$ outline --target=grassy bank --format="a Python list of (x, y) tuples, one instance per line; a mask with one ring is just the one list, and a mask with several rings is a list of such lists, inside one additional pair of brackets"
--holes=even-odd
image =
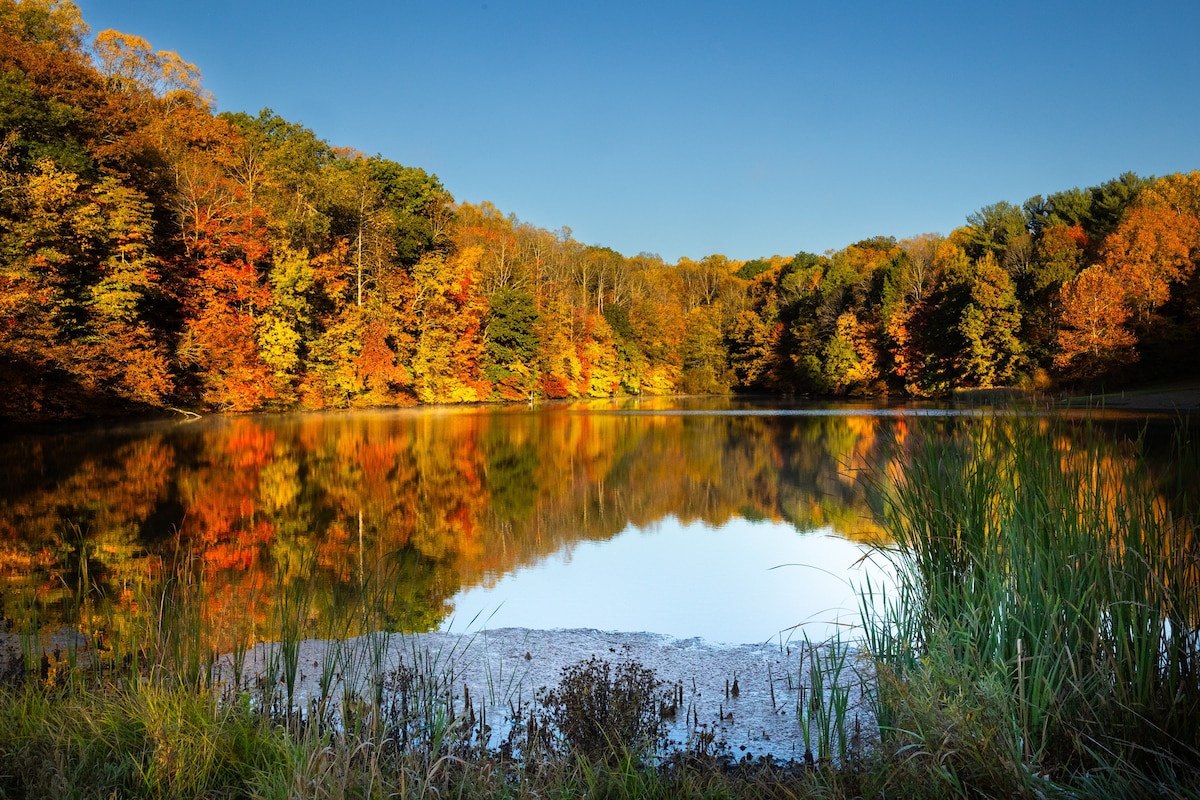
[[(698, 709), (694, 685), (665, 684), (654, 671), (625, 655), (570, 664), (537, 695), (521, 694), (514, 674), (488, 673), (486, 689), (467, 689), (464, 669), (472, 642), (432, 650), (412, 637), (401, 637), (402, 651), (387, 634), (353, 635), (354, 630), (386, 627), (375, 609), (391, 607), (372, 591), (362, 593), (367, 599), (312, 630), (309, 599), (297, 589), (273, 604), (272, 645), (262, 645), (207, 613), (205, 576), (184, 553), (182, 566), (136, 604), (145, 611), (119, 633), (103, 619), (88, 637), (60, 633), (50, 641), (39, 638), (38, 605), (30, 604), (28, 618), (7, 637), (8, 657), (0, 682), (0, 797), (110, 798), (221, 797), (293, 798), (396, 797), (802, 797), (827, 795), (833, 786), (862, 783), (859, 773), (834, 768), (866, 753), (848, 724), (845, 649), (819, 650), (798, 659), (805, 672), (775, 676), (780, 710), (801, 729), (812, 764), (737, 759), (722, 743), (717, 725)], [(737, 673), (725, 685), (724, 707), (738, 704)], [(74, 615), (83, 622), (95, 617), (85, 590)], [(217, 651), (215, 642), (237, 642), (231, 650)], [(668, 742), (681, 723), (686, 735)]]
[[(594, 659), (565, 669), (561, 681), (515, 712), (519, 718), (499, 744), (489, 744), (488, 723), (472, 706), (447, 691), (444, 671), (419, 672), (406, 665), (382, 675), (382, 701), (351, 693), (325, 695), (301, 706), (287, 706), (286, 688), (257, 681), (235, 688), (205, 681), (195, 683), (162, 669), (131, 672), (51, 663), (49, 672), (26, 674), (19, 664), (0, 693), (0, 797), (111, 798), (318, 798), (379, 797), (542, 798), (546, 797), (649, 798), (785, 798), (858, 795), (865, 778), (856, 771), (836, 769), (818, 755), (812, 766), (732, 759), (709, 738), (699, 737), (667, 750), (662, 737), (664, 717), (685, 711), (669, 706), (676, 689), (663, 687), (651, 671), (634, 662), (610, 663)], [(823, 712), (812, 704), (814, 748), (838, 738), (815, 728)]]

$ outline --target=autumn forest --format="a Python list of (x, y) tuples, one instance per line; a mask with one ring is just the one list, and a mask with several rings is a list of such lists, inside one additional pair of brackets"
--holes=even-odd
[(200, 411), (286, 410), (740, 391), (795, 394), (936, 397), (958, 388), (1109, 385), (1196, 372), (1200, 361), (1200, 171), (1154, 178), (1125, 174), (1095, 186), (984, 206), (950, 234), (871, 238), (835, 250), (738, 261), (717, 255), (670, 264), (651, 254), (629, 256), (525, 223), (487, 203), (462, 203), (425, 170), (332, 144), (272, 112), (217, 114), (195, 66), (137, 37), (106, 30), (93, 37), (74, 5), (58, 0), (0, 0), (0, 383), (0, 419), (53, 419), (173, 408)]

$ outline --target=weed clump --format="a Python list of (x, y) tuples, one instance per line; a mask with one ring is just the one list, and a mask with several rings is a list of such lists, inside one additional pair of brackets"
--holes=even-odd
[(556, 687), (543, 691), (539, 698), (548, 718), (572, 751), (590, 760), (612, 762), (627, 754), (649, 754), (665, 741), (665, 723), (659, 711), (667, 698), (662, 689), (663, 683), (652, 669), (635, 660), (628, 660), (615, 665), (593, 655), (588, 659), (563, 668), (561, 680)]

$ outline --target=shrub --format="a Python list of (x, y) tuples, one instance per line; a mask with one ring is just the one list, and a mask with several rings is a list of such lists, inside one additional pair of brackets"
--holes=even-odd
[(654, 750), (664, 739), (664, 723), (660, 715), (660, 702), (666, 698), (660, 690), (663, 684), (654, 671), (634, 659), (615, 665), (593, 656), (587, 660), (563, 668), (559, 685), (542, 693), (540, 699), (552, 724), (572, 750), (590, 759), (612, 762), (618, 757), (631, 753), (639, 754)]

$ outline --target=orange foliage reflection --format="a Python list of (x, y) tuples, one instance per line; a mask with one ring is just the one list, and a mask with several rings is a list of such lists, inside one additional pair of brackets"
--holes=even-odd
[[(645, 527), (668, 516), (716, 526), (736, 517), (790, 522), (801, 532), (822, 528), (865, 541), (886, 541), (864, 475), (884, 481), (902, 480), (905, 454), (922, 436), (969, 436), (982, 453), (1006, 439), (1003, 416), (956, 424), (940, 418), (844, 413), (809, 415), (739, 413), (734, 400), (717, 401), (716, 413), (690, 413), (673, 400), (651, 400), (526, 408), (418, 410), (223, 418), (105, 433), (21, 438), (5, 444), (9, 489), (0, 501), (0, 568), (6, 616), (20, 623), (32, 591), (42, 598), (45, 625), (69, 623), (83, 596), (100, 608), (97, 618), (128, 622), (154, 605), (144, 602), (182, 570), (197, 588), (212, 648), (272, 638), (282, 596), (305, 598), (304, 624), (316, 635), (323, 621), (363, 605), (374, 608), (383, 624), (351, 615), (343, 634), (375, 623), (412, 631), (436, 628), (453, 610), (449, 602), (460, 589), (488, 583), (580, 541), (609, 539), (631, 525)], [(1125, 479), (1127, 454), (1113, 449), (1096, 462), (1117, 481)], [(1068, 439), (1057, 442), (1066, 470), (1089, 441)]]

